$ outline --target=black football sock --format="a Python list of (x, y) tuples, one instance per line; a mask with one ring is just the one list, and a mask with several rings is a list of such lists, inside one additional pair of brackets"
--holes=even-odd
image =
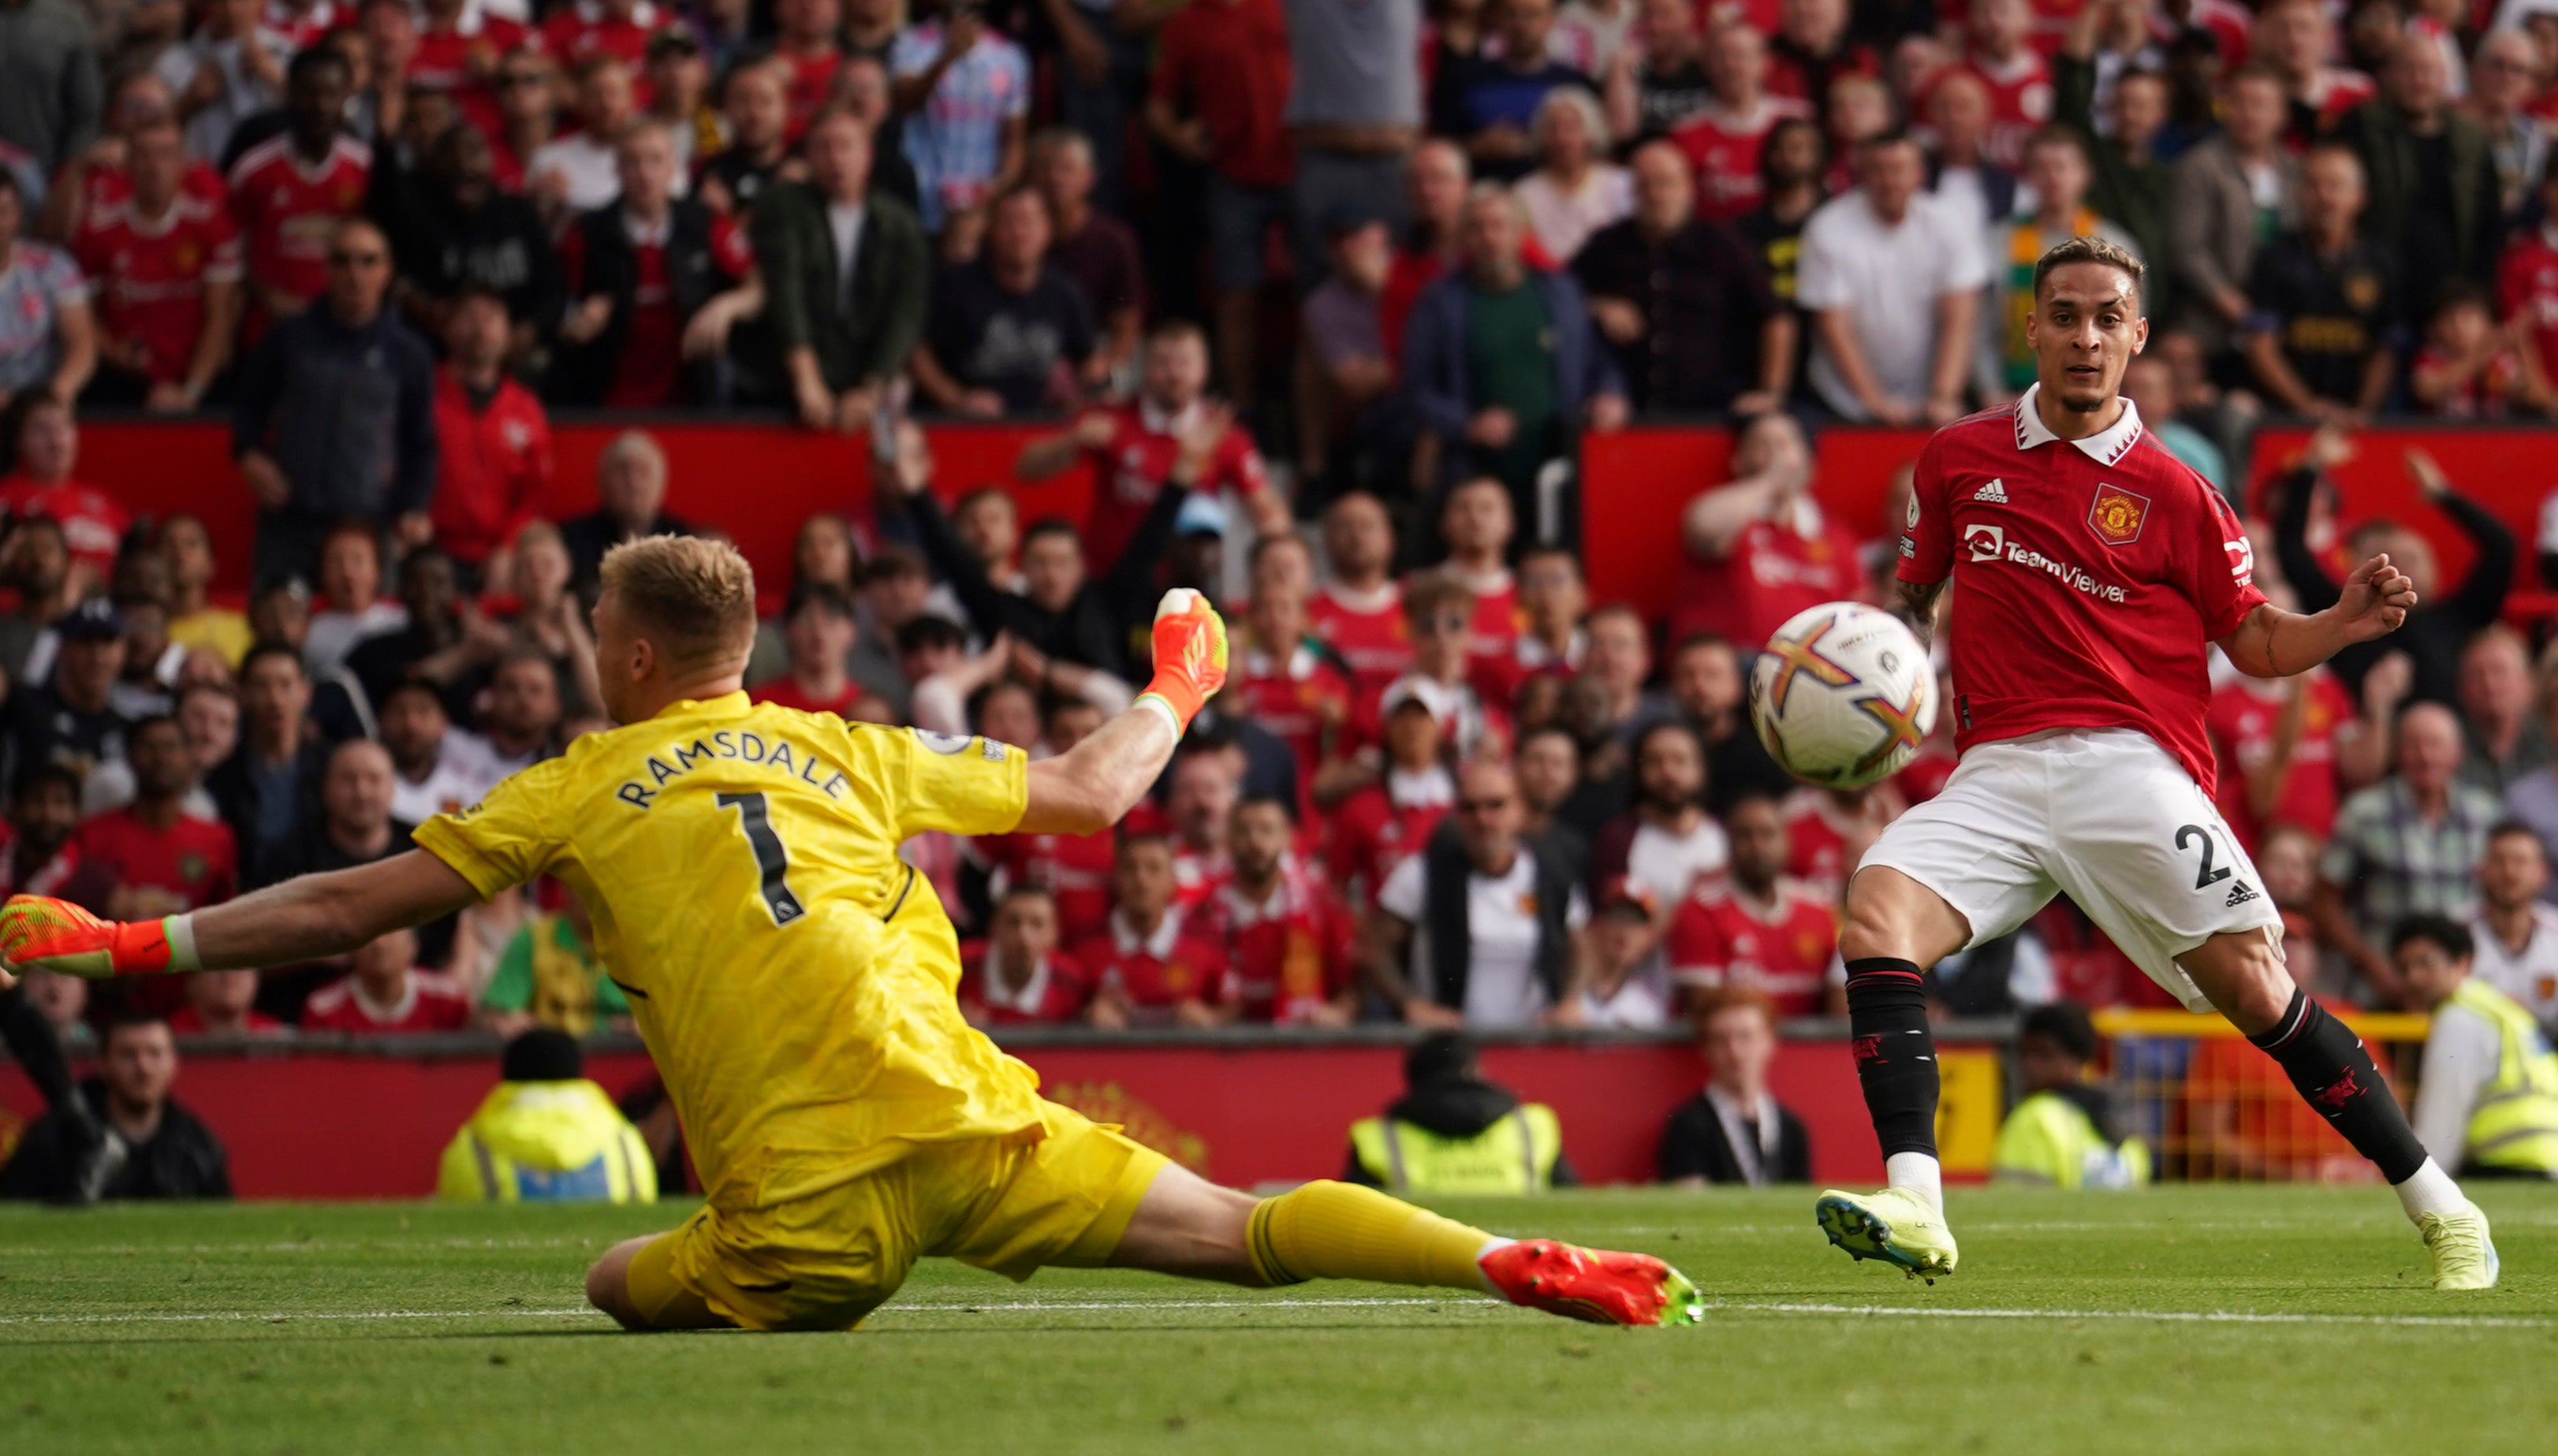
[(1914, 962), (1889, 958), (1865, 958), (1846, 963), (1846, 989), (1856, 1065), (1864, 1097), (1884, 1156), (1907, 1152), (1936, 1156), (1935, 1123), (1940, 1075), (1927, 1022), (1921, 971)]
[(2352, 1031), (2299, 990), (2276, 1027), (2248, 1039), (2279, 1063), (2297, 1090), (2355, 1149), (2375, 1165), (2392, 1186), (2407, 1181), (2425, 1164), (2428, 1155), (2362, 1042)]

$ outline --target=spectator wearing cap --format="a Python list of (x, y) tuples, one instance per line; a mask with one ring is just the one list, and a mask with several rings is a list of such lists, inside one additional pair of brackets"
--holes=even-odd
[(250, 650), (240, 669), (241, 732), (234, 753), (208, 776), (207, 785), (236, 841), (239, 862), (253, 871), (319, 817), (330, 750), (308, 720), (313, 690), (298, 649), (280, 642), (265, 642)]
[(41, 763), (58, 763), (83, 775), (99, 762), (124, 757), (129, 724), (111, 708), (111, 694), (125, 659), (123, 624), (115, 608), (103, 598), (91, 598), (62, 617), (53, 629), (58, 646), (50, 676), (31, 685), (22, 681), (8, 701), (10, 746), (20, 768)]
[(1662, 974), (1653, 902), (1630, 880), (1622, 876), (1606, 882), (1598, 893), (1589, 932), (1588, 974), (1580, 993), (1582, 1025), (1595, 1028), (1652, 1030), (1671, 1024), (1676, 996)]
[[(109, 1023), (100, 1042), (100, 1070), (77, 1088), (87, 1116), (56, 1108), (29, 1127), (0, 1176), (0, 1198), (60, 1201), (71, 1198), (95, 1199), (230, 1198), (231, 1192), (225, 1151), (212, 1130), (170, 1095), (180, 1067), (170, 1023), (157, 1017), (126, 1016)], [(89, 1128), (103, 1125), (107, 1155), (94, 1161), (84, 1155), (93, 1142)]]
[(1050, 128), (1033, 137), (1030, 149), (1030, 179), (1048, 205), (1053, 228), (1045, 260), (1051, 268), (1078, 288), (1089, 305), (1098, 338), (1089, 376), (1099, 380), (1114, 380), (1133, 366), (1140, 343), (1146, 292), (1138, 241), (1128, 225), (1094, 207), (1095, 167), (1092, 143), (1086, 136), (1064, 128)]
[(718, 371), (733, 324), (762, 304), (762, 293), (741, 286), (754, 264), (744, 233), (734, 220), (679, 193), (679, 165), (671, 127), (653, 118), (631, 125), (615, 144), (621, 193), (614, 200), (578, 216), (560, 240), (569, 302), (546, 388), (555, 402), (626, 409), (665, 409), (686, 402), (702, 406), (723, 401), (730, 384)]
[(1404, 1060), (1405, 1091), (1378, 1117), (1360, 1120), (1350, 1128), (1350, 1150), (1343, 1179), (1406, 1196), (1520, 1195), (1578, 1184), (1564, 1153), (1559, 1122), (1549, 1106), (1523, 1102), (1515, 1093), (1481, 1076), (1475, 1045), (1459, 1033), (1443, 1031), (1416, 1042)]
[(752, 213), (751, 242), (768, 297), (753, 333), (738, 345), (753, 389), (777, 402), (792, 402), (802, 423), (815, 430), (868, 431), (885, 389), (904, 374), (924, 328), (929, 291), (926, 239), (914, 209), (870, 190), (872, 139), (868, 128), (849, 112), (829, 108), (811, 122), (802, 146), (809, 178), (767, 188)]
[(1637, 150), (1633, 163), (1634, 215), (1595, 231), (1573, 259), (1572, 270), (1588, 298), (1588, 308), (1637, 410), (1759, 413), (1783, 406), (1795, 363), (1796, 319), (1778, 304), (1761, 267), (1735, 231), (1697, 215), (1693, 175), (1684, 156), (1670, 143), (1656, 141)]
[(2070, 1190), (2130, 1188), (2150, 1181), (2151, 1157), (2140, 1138), (2119, 1136), (2109, 1097), (2089, 1075), (2101, 1044), (2085, 1009), (2073, 1002), (2062, 1001), (2028, 1008), (2020, 1022), (2015, 1056), (2022, 1099), (2006, 1114), (1992, 1151), (1991, 1174), (1995, 1181), (2042, 1184)]
[(1857, 159), (1859, 186), (1816, 209), (1803, 232), (1795, 300), (1815, 322), (1808, 377), (1825, 405), (1845, 419), (1903, 425), (1947, 422), (1960, 415), (1978, 330), (1979, 295), (1987, 279), (1977, 230), (1921, 189), (1924, 160), (1917, 143), (1902, 133), (1889, 132), (1861, 143)]
[(1206, 214), (1220, 371), (1239, 406), (1249, 412), (1258, 398), (1258, 290), (1268, 281), (1271, 234), (1289, 229), (1295, 157), (1283, 117), (1291, 86), (1283, 0), (1204, 0), (1175, 10), (1160, 32), (1146, 118), (1152, 134), (1176, 156), (1208, 170)]
[(1334, 881), (1343, 887), (1353, 906), (1364, 908), (1401, 860), (1420, 851), (1456, 800), (1456, 780), (1447, 763), (1449, 733), (1424, 695), (1409, 691), (1398, 694), (1393, 710), (1382, 712), (1378, 758), (1373, 780), (1350, 791), (1333, 814), (1328, 862)]
[(547, 415), (540, 402), (505, 370), (509, 319), (501, 299), (476, 285), (461, 291), (446, 314), (447, 358), (438, 375), (435, 414), (439, 443), (437, 483), (430, 512), (436, 544), (477, 583), (503, 576), (503, 550), (536, 513), (554, 478), (552, 441)]
[(351, 958), (351, 974), (312, 993), (305, 1002), (298, 1024), (304, 1032), (341, 1032), (358, 1035), (391, 1035), (459, 1031), (469, 1028), (472, 1012), (470, 997), (452, 977), (415, 966), (419, 943), (413, 931), (399, 928), (357, 948)]
[(1416, 1026), (1504, 1028), (1543, 1024), (1577, 1025), (1585, 952), (1583, 933), (1589, 914), (1579, 858), (1551, 837), (1531, 843), (1522, 837), (1524, 810), (1513, 771), (1501, 761), (1478, 758), (1459, 769), (1454, 821), (1384, 878), (1365, 935), (1364, 960), (1371, 986)]
[(542, 1026), (514, 1036), (501, 1051), (500, 1080), (443, 1151), (437, 1196), (447, 1201), (497, 1203), (649, 1203), (657, 1197), (656, 1165), (646, 1142), (600, 1086), (584, 1077), (582, 1052), (571, 1034)]
[(1482, 176), (1506, 181), (1523, 176), (1532, 167), (1534, 147), (1530, 132), (1536, 110), (1548, 93), (1566, 85), (1593, 92), (1598, 84), (1590, 75), (1553, 58), (1549, 49), (1555, 14), (1554, 0), (1500, 0), (1493, 17), (1492, 37), (1500, 44), (1484, 48), (1487, 54), (1448, 58), (1431, 80), (1431, 132), (1460, 141)]
[[(1622, 382), (1590, 320), (1582, 290), (1569, 274), (1529, 264), (1522, 254), (1526, 223), (1514, 198), (1498, 186), (1483, 185), (1469, 195), (1463, 214), (1463, 269), (1429, 285), (1415, 302), (1404, 339), (1403, 368), (1421, 428), (1441, 443), (1443, 476), (1491, 475), (1504, 482), (1516, 502), (1526, 502), (1540, 468), (1567, 452), (1582, 426), (1604, 433), (1623, 426), (1628, 411)], [(1545, 6), (1550, 0), (1515, 0), (1517, 4)]]
[(232, 452), (259, 511), (254, 574), (261, 583), (310, 572), (321, 536), (341, 519), (363, 519), (416, 545), (433, 533), (427, 512), (437, 471), (433, 364), (425, 345), (384, 306), (392, 269), (382, 232), (367, 220), (339, 223), (328, 246), (329, 287), (319, 307), (278, 324), (246, 360), (233, 403)]
[(1057, 894), (1044, 883), (1018, 878), (1008, 883), (996, 900), (988, 939), (962, 947), (962, 974), (957, 993), (959, 1008), (970, 1024), (981, 1028), (1029, 1024), (1060, 1024), (1081, 1020), (1093, 993), (1090, 978), (1080, 965), (1059, 951), (1060, 921)]
[(916, 0), (913, 22), (899, 34), (886, 59), (895, 81), (896, 108), (905, 118), (902, 144), (920, 182), (923, 223), (932, 232), (940, 233), (953, 212), (972, 209), (1011, 186), (1020, 175), (1031, 89), (1029, 61), (1015, 42), (986, 24), (973, 8), (943, 0)]
[(977, 259), (946, 266), (935, 279), (929, 320), (910, 367), (925, 403), (963, 417), (986, 419), (1071, 407), (1101, 381), (1091, 375), (1097, 340), (1089, 305), (1075, 285), (1046, 265), (1051, 230), (1046, 204), (1034, 190), (1016, 187), (990, 203), (984, 244)]
[(2444, 1167), (2473, 1175), (2558, 1179), (2558, 1058), (2530, 1010), (2474, 973), (2475, 942), (2468, 927), (2444, 916), (2421, 914), (2404, 918), (2392, 929), (2393, 958), (2413, 1008), (2431, 1014), (2411, 1125), (2428, 1152)]
[(493, 291), (500, 301), (505, 319), (503, 356), (510, 361), (523, 361), (557, 325), (564, 294), (559, 259), (548, 230), (528, 199), (500, 186), (492, 141), (473, 125), (455, 125), (427, 146), (419, 176), (375, 192), (384, 199), (376, 211), (389, 235), (401, 282), (401, 306), (421, 333), (450, 339), (451, 316), (472, 292)]
[(631, 430), (616, 436), (598, 457), (596, 471), (599, 509), (561, 524), (561, 535), (572, 562), (573, 580), (581, 591), (591, 590), (597, 581), (603, 557), (613, 546), (653, 535), (691, 535), (694, 527), (663, 510), (668, 484), (668, 464), (662, 448), (645, 432)]
[(1809, 1139), (1802, 1119), (1774, 1099), (1767, 1081), (1778, 1047), (1774, 1006), (1763, 993), (1736, 988), (1715, 993), (1700, 1002), (1693, 1013), (1698, 1049), (1708, 1071), (1705, 1089), (1672, 1111), (1663, 1128), (1656, 1159), (1657, 1176), (1662, 1183), (1691, 1188), (1718, 1186), (1755, 1187), (1808, 1182), (1810, 1175)]
[(0, 480), (0, 511), (15, 519), (38, 514), (59, 522), (81, 581), (70, 589), (77, 596), (108, 584), (132, 517), (112, 494), (76, 479), (79, 436), (70, 403), (38, 392), (18, 399), (5, 417), (14, 425), (15, 468)]
[(1395, 367), (1381, 329), (1381, 296), (1394, 261), (1389, 228), (1378, 214), (1345, 203), (1324, 220), (1328, 272), (1305, 300), (1301, 317), (1302, 339), (1297, 391), (1301, 477), (1328, 482), (1327, 497), (1382, 477), (1384, 451), (1411, 432), (1395, 416)]
[(15, 173), (0, 168), (0, 405), (24, 393), (47, 393), (73, 400), (86, 385), (96, 366), (96, 339), (87, 282), (71, 253), (28, 236), (36, 212)]

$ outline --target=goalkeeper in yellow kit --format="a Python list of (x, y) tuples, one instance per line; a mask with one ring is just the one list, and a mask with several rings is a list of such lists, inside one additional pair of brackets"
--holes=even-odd
[(753, 575), (723, 543), (660, 536), (620, 546), (605, 559), (594, 633), (605, 707), (622, 726), (509, 777), (473, 809), (421, 825), (413, 851), (370, 865), (302, 877), (213, 908), (152, 922), (107, 923), (58, 900), (19, 895), (0, 908), (0, 983), (31, 967), (95, 978), (263, 966), (332, 956), (548, 873), (564, 880), (591, 911), (600, 949), (674, 1099), (708, 1200), (681, 1228), (612, 1248), (588, 1272), (588, 1298), (630, 1328), (848, 1329), (896, 1291), (919, 1256), (951, 1257), (1022, 1280), (1042, 1265), (1132, 1267), (1257, 1286), (1346, 1277), (1483, 1290), (1563, 1315), (1622, 1324), (1692, 1323), (1701, 1310), (1690, 1282), (1656, 1258), (1494, 1237), (1360, 1188), (1323, 1181), (1262, 1200), (1210, 1184), (1036, 1092), (1036, 1075), (965, 1024), (954, 1003), (959, 968), (953, 930), (930, 884), (898, 858), (899, 843), (916, 832), (1091, 834), (1114, 824), (1160, 775), (1190, 719), (1225, 679), (1224, 625), (1197, 593), (1168, 594), (1154, 623), (1156, 679), (1136, 705), (1065, 754), (1034, 764), (1020, 748), (750, 704), (740, 683), (755, 631)]

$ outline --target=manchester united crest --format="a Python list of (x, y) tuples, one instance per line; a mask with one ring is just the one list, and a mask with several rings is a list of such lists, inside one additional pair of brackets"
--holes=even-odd
[(2099, 486), (2089, 511), (2088, 524), (2097, 537), (2107, 545), (2119, 547), (2133, 543), (2139, 538), (2151, 502), (2147, 497), (2118, 485), (2104, 484)]

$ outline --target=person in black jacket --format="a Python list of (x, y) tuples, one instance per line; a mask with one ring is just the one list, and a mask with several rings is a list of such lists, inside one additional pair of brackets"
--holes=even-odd
[(375, 192), (398, 265), (403, 307), (413, 325), (433, 336), (442, 336), (450, 311), (466, 287), (486, 288), (504, 301), (510, 329), (508, 359), (523, 361), (558, 324), (564, 292), (558, 254), (530, 201), (497, 187), (492, 145), (476, 126), (459, 122), (437, 137), (412, 175), (384, 180), (381, 175), (389, 148), (377, 142)]
[(155, 1017), (119, 1019), (106, 1030), (102, 1046), (103, 1073), (82, 1083), (78, 1091), (94, 1120), (105, 1125), (107, 1156), (92, 1166), (90, 1186), (82, 1187), (81, 1170), (87, 1134), (74, 1117), (58, 1108), (32, 1124), (0, 1177), (0, 1198), (71, 1201), (86, 1195), (115, 1199), (231, 1198), (225, 1150), (210, 1128), (168, 1095), (178, 1070), (178, 1057), (167, 1021)]
[[(1488, 1138), (1500, 1124), (1519, 1115), (1526, 1105), (1513, 1091), (1481, 1076), (1475, 1044), (1462, 1033), (1443, 1031), (1424, 1036), (1405, 1054), (1405, 1093), (1383, 1111), (1384, 1122), (1407, 1125), (1440, 1138), (1463, 1141)], [(1345, 1182), (1426, 1195), (1434, 1191), (1426, 1180), (1400, 1176), (1396, 1166), (1373, 1167), (1353, 1140), (1342, 1177)], [(1552, 1165), (1542, 1173), (1541, 1187), (1578, 1187), (1579, 1179), (1565, 1152), (1556, 1145)]]
[(1766, 1080), (1777, 1046), (1774, 1005), (1763, 993), (1744, 987), (1727, 987), (1705, 996), (1694, 1012), (1700, 1052), (1709, 1069), (1706, 1089), (1673, 1110), (1663, 1129), (1657, 1156), (1657, 1176), (1662, 1183), (1691, 1187), (1809, 1182), (1811, 1173), (1808, 1137), (1802, 1120), (1773, 1099)]
[(250, 649), (240, 668), (241, 728), (237, 749), (208, 775), (205, 787), (236, 839), (239, 864), (253, 878), (259, 865), (319, 817), (329, 746), (308, 719), (312, 690), (298, 650), (268, 641)]
[[(2363, 676), (2386, 654), (2403, 653), (2413, 669), (2408, 702), (2433, 702), (2458, 707), (2459, 666), (2463, 647), (2476, 632), (2499, 620), (2514, 574), (2517, 544), (2511, 531), (2487, 508), (2456, 492), (2438, 463), (2421, 449), (2404, 451), (2405, 463), (2429, 502), (2451, 519), (2475, 545), (2473, 565), (2457, 585), (2444, 592), (2431, 546), (2413, 529), (2382, 519), (2356, 525), (2348, 541), (2348, 557), (2356, 561), (2381, 551), (2415, 584), (2419, 603), (2390, 637), (2341, 650), (2329, 664), (2357, 695)], [(2338, 601), (2341, 587), (2308, 542), (2308, 523), (2316, 491), (2331, 488), (2328, 472), (2352, 458), (2353, 446), (2344, 430), (2328, 425), (2314, 435), (2299, 463), (2272, 482), (2276, 548), (2281, 575), (2298, 596), (2298, 610), (2315, 613)]]
[(933, 463), (922, 430), (910, 424), (900, 428), (898, 460), (885, 484), (902, 499), (927, 557), (956, 594), (980, 632), (989, 638), (1006, 631), (1045, 657), (1131, 678), (1126, 650), (1130, 624), (1150, 613), (1158, 571), (1185, 498), (1207, 468), (1233, 420), (1229, 409), (1204, 409), (1185, 433), (1173, 470), (1115, 565), (1100, 579), (1086, 577), (1080, 535), (1070, 523), (1053, 519), (1036, 523), (1023, 533), (1021, 555), (1026, 590), (1017, 594), (996, 587), (982, 562), (960, 540), (930, 487)]

